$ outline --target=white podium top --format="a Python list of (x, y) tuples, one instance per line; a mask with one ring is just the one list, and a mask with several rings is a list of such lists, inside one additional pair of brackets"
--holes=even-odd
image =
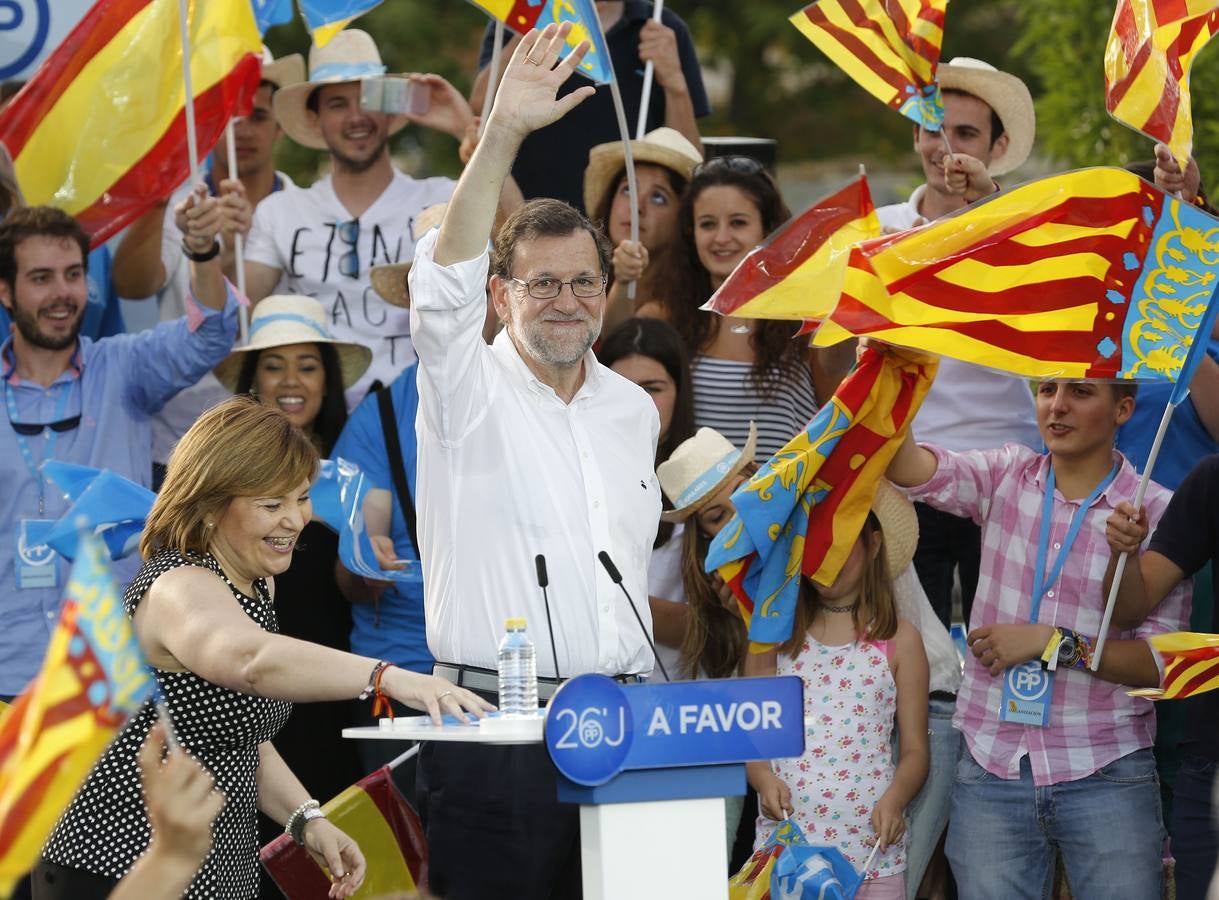
[(394, 719), (381, 719), (378, 726), (343, 728), (342, 737), (352, 739), (466, 742), (505, 745), (540, 743), (543, 738), (544, 713), (540, 712), (536, 717), (522, 718), (505, 718), (496, 712), (465, 725), (455, 717), (446, 715), (442, 725), (436, 726), (428, 716), (398, 717)]

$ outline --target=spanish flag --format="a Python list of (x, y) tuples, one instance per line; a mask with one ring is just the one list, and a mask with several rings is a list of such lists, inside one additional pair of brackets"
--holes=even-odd
[(933, 380), (939, 360), (909, 351), (866, 347), (854, 369), (808, 425), (731, 496), (736, 513), (713, 540), (705, 563), (708, 573), (717, 570), (736, 596), (753, 649), (781, 644), (791, 636), (802, 576), (828, 586), (837, 578), (863, 526), (883, 476)]
[(829, 315), (840, 295), (850, 249), (856, 243), (880, 235), (880, 227), (865, 176), (861, 175), (843, 189), (819, 201), (775, 232), (763, 244), (746, 256), (702, 309), (734, 317), (771, 319), (820, 320)]
[(1164, 676), (1160, 689), (1141, 689), (1128, 692), (1131, 696), (1140, 696), (1155, 700), (1182, 699), (1219, 688), (1219, 635), (1187, 632), (1176, 632), (1156, 635), (1149, 639), (1153, 649), (1160, 653), (1164, 663)]
[(1116, 168), (1091, 168), (1060, 174), (1005, 191), (919, 229), (862, 243), (852, 251), (839, 304), (813, 337), (815, 346), (828, 346), (852, 336), (874, 336), (886, 342), (951, 357), (1030, 378), (1085, 378), (1176, 382), (1188, 369), (1190, 350), (1207, 340), (1216, 309), (1211, 300), (1219, 281), (1214, 264), (1219, 257), (1219, 220), (1162, 192), (1131, 173)]
[(1193, 131), (1189, 76), (1194, 58), (1219, 28), (1219, 4), (1213, 0), (1119, 0), (1106, 46), (1104, 60), (1106, 106), (1111, 115), (1119, 121), (1153, 139), (1167, 144), (1175, 157), (1184, 164), (1192, 149)]
[[(178, 0), (98, 0), (0, 117), (0, 139), (12, 154), (19, 183), (30, 205), (53, 205), (75, 215), (97, 246), (168, 195), (189, 175)], [(192, 82), (200, 152), (206, 153), (218, 142), (230, 117), (249, 113), (259, 83), (261, 42), (249, 0), (189, 0)]]
[[(393, 783), (389, 767), (383, 767), (360, 780), (322, 806), (329, 820), (356, 841), (370, 864), (358, 896), (376, 897), (400, 896), (427, 887), (426, 841), (419, 818)], [(286, 897), (326, 899), (330, 886), (330, 879), (303, 847), (299, 847), (285, 833), (261, 849), (261, 862)]]
[(87, 532), (81, 538), (78, 556), (73, 566), (61, 614), (39, 675), (0, 718), (0, 896), (8, 896), (17, 880), (33, 867), (51, 830), (108, 744), (126, 721), (151, 694), (154, 684), (97, 537)]
[(882, 102), (929, 130), (939, 130), (944, 118), (942, 99), (935, 77), (942, 46), (945, 14), (948, 0), (821, 0), (792, 15), (789, 21), (858, 84)]

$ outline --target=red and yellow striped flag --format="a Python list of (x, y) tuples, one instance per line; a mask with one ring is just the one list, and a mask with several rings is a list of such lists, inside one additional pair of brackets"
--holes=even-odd
[(1219, 3), (1214, 0), (1119, 0), (1104, 55), (1106, 107), (1113, 117), (1137, 131), (1168, 145), (1175, 157), (1184, 164), (1192, 149), (1193, 131), (1189, 74), (1195, 56), (1219, 28)]
[(1057, 175), (1002, 192), (920, 229), (863, 243), (852, 252), (839, 305), (814, 336), (814, 345), (828, 346), (853, 335), (873, 335), (887, 342), (951, 357), (1032, 378), (1084, 378), (1177, 381), (1199, 333), (1209, 335), (1207, 312), (1218, 281), (1213, 266), (1219, 255), (1219, 220), (1173, 198), (1123, 169), (1091, 168)]
[(1140, 696), (1155, 700), (1181, 699), (1219, 688), (1219, 635), (1187, 632), (1172, 632), (1153, 636), (1149, 639), (1152, 646), (1162, 657), (1164, 664), (1164, 675), (1160, 689), (1142, 689), (1127, 692), (1132, 696)]
[(16, 880), (34, 866), (49, 833), (108, 744), (125, 722), (151, 694), (154, 682), (123, 606), (99, 540), (90, 533), (82, 535), (57, 628), (53, 634), (40, 673), (0, 719), (0, 896), (8, 896)]
[(882, 102), (929, 130), (939, 130), (944, 118), (942, 100), (935, 76), (940, 57), (947, 0), (820, 0), (793, 15), (790, 20), (802, 33), (858, 84)]
[(728, 316), (771, 319), (819, 320), (829, 315), (840, 295), (851, 245), (880, 235), (880, 227), (865, 176), (861, 175), (840, 191), (819, 201), (771, 235), (766, 242), (747, 255), (702, 309)]
[[(13, 156), (18, 181), (30, 205), (56, 205), (77, 218), (97, 246), (172, 192), (189, 174), (178, 0), (99, 0), (41, 67), (0, 118), (0, 138)], [(190, 0), (191, 73), (200, 152), (205, 154), (216, 144), (231, 116), (248, 114), (259, 83), (261, 43), (249, 0)]]

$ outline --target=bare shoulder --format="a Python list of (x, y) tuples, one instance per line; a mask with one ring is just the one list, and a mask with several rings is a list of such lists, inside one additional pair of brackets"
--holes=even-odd
[(635, 312), (635, 316), (641, 318), (653, 318), (668, 322), (669, 318), (668, 314), (661, 301), (657, 300), (651, 300), (639, 306)]
[(157, 607), (186, 606), (197, 606), (201, 603), (224, 598), (232, 599), (232, 595), (221, 578), (208, 569), (200, 565), (178, 565), (156, 578), (145, 595), (145, 600)]
[(916, 660), (921, 659), (923, 668), (927, 665), (926, 656), (921, 634), (915, 625), (907, 619), (899, 618), (894, 638), (896, 652), (894, 653), (893, 664), (894, 672), (903, 661)]

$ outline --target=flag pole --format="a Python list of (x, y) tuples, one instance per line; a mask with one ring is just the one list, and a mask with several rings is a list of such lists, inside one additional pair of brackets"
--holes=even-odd
[[(243, 236), (238, 232), (234, 237), (235, 270), (238, 292), (242, 299), (246, 297), (246, 284), (244, 266), (244, 257)], [(231, 117), (226, 126), (226, 144), (229, 178), (234, 179), (238, 178), (234, 123)], [(243, 303), (239, 307), (239, 325), (240, 342), (243, 347), (248, 344), (249, 316), (248, 306)]]
[[(1127, 564), (1129, 553), (1123, 552), (1118, 559), (1106, 606), (1094, 651), (1090, 671), (1098, 671), (1122, 578)], [(1147, 462), (1137, 488), (1133, 504), (1136, 511), (1141, 509), (1152, 471), (1155, 465), (1163, 441), (1177, 403), (1169, 402), (1166, 406), (1151, 447)]]
[[(628, 184), (628, 196), (630, 204), (630, 239), (634, 244), (639, 242), (639, 230), (636, 175), (631, 145), (629, 128), (617, 79), (611, 60), (609, 60), (612, 77), (610, 83), (611, 95), (623, 146), (624, 166)], [(628, 282), (627, 293), (628, 299), (633, 301), (636, 296), (637, 282)], [(598, 27), (602, 32), (604, 43), (604, 31), (598, 15)]]
[(480, 115), (480, 121), (477, 134), (479, 138), (483, 135), (493, 104), (498, 87), (501, 65), (502, 49), (505, 25), (503, 21), (497, 18), (495, 22), (492, 53), (488, 72), (489, 76)]
[[(640, 108), (636, 132), (636, 139), (643, 139), (646, 132), (646, 128), (654, 77), (654, 63), (650, 59), (645, 65), (640, 104)], [(664, 5), (664, 0), (654, 0), (654, 5), (652, 21), (659, 23), (662, 17)]]
[(182, 50), (182, 59), (185, 102), (184, 106), (186, 121), (190, 174), (190, 183), (192, 187), (199, 182), (199, 156), (194, 104), (194, 95), (192, 82), (188, 6), (188, 0), (179, 0), (179, 19)]

